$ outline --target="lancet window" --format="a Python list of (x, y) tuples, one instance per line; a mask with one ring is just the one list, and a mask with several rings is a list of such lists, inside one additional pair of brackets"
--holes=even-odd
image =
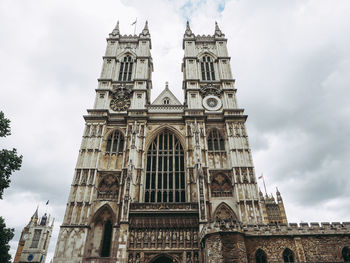
[(113, 153), (121, 153), (123, 152), (124, 144), (124, 137), (120, 132), (116, 130), (109, 136), (107, 143), (106, 152)]
[(211, 81), (215, 80), (215, 74), (213, 61), (211, 57), (209, 56), (203, 56), (201, 60), (201, 72), (202, 80), (207, 81), (205, 80)]
[(121, 81), (131, 81), (133, 65), (133, 62), (131, 56), (128, 55), (124, 57), (120, 65), (119, 76), (118, 80)]
[(256, 263), (267, 263), (267, 258), (266, 254), (262, 249), (258, 249), (255, 254)]
[(288, 248), (286, 248), (283, 253), (283, 258), (285, 263), (292, 262), (294, 262), (294, 255), (292, 251)]
[(216, 129), (209, 131), (208, 140), (208, 149), (209, 151), (218, 152), (225, 152), (225, 143), (224, 139), (221, 135), (217, 129)]
[(184, 151), (180, 142), (176, 136), (165, 129), (163, 132), (159, 133), (151, 144), (147, 152), (146, 169), (145, 196), (145, 202), (157, 203), (178, 202), (185, 202), (185, 180), (184, 157)]

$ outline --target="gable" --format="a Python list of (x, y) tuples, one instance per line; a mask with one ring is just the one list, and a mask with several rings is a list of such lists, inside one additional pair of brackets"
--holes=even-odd
[[(169, 91), (168, 85), (167, 83), (165, 88), (158, 96), (153, 102), (152, 105), (182, 105), (180, 102), (170, 90)], [(165, 101), (166, 100), (168, 101)]]

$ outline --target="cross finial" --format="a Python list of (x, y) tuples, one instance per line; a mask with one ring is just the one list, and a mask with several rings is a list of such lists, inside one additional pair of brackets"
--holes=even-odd
[(169, 84), (167, 80), (165, 83), (165, 88), (168, 89)]

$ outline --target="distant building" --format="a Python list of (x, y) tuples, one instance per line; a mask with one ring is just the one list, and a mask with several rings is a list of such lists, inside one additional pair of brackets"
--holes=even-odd
[(50, 225), (50, 218), (48, 218), (46, 212), (39, 221), (38, 214), (38, 208), (36, 210), (27, 226), (25, 226), (22, 232), (18, 245), (17, 251), (14, 259), (14, 263), (23, 263), (27, 262), (34, 263), (44, 263), (47, 255), (47, 252), (52, 232), (54, 222), (52, 221)]
[[(227, 46), (227, 40), (216, 23), (213, 35), (195, 36), (187, 23), (183, 41), (184, 56), (182, 65), (183, 79), (182, 87), (184, 94), (183, 105), (174, 95), (167, 84), (161, 94), (151, 104), (153, 62), (151, 54), (151, 39), (147, 23), (139, 35), (121, 35), (118, 24), (107, 39), (107, 47), (103, 60), (102, 72), (98, 82), (94, 107), (85, 116), (85, 128), (63, 222), (60, 229), (53, 263), (98, 263), (204, 263), (339, 262), (350, 260), (350, 223), (334, 223), (288, 224), (281, 194), (277, 192), (277, 202), (270, 196), (264, 196), (259, 192), (245, 124), (247, 117), (237, 103), (235, 81), (232, 76)], [(180, 65), (168, 65), (175, 68)]]

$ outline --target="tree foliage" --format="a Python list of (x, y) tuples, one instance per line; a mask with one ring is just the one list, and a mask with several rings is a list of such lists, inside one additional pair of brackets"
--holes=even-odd
[(0, 137), (6, 137), (6, 136), (11, 134), (10, 129), (10, 120), (5, 118), (4, 114), (1, 110), (0, 112)]
[[(12, 150), (2, 149), (0, 152), (0, 199), (4, 198), (3, 197), (3, 193), (4, 189), (9, 187), (10, 181), (10, 176), (12, 172), (20, 169), (22, 162), (22, 156), (17, 156), (17, 151), (14, 147)], [(5, 220), (0, 216), (0, 263), (11, 263), (11, 256), (9, 253), (10, 247), (9, 242), (14, 236), (14, 229), (6, 228)], [(10, 120), (4, 117), (4, 113), (0, 111), (0, 137), (5, 137), (11, 134), (10, 125)]]
[(3, 148), (0, 152), (0, 199), (2, 199), (4, 189), (8, 187), (9, 187), (10, 181), (10, 175), (11, 175), (13, 171), (18, 170), (20, 169), (22, 160), (22, 156), (18, 156), (17, 153), (16, 149), (8, 150)]
[(0, 218), (0, 262), (5, 263), (10, 263), (11, 261), (11, 256), (9, 253), (10, 247), (9, 242), (14, 236), (14, 229), (8, 228), (6, 228), (6, 225), (3, 218), (1, 216)]

